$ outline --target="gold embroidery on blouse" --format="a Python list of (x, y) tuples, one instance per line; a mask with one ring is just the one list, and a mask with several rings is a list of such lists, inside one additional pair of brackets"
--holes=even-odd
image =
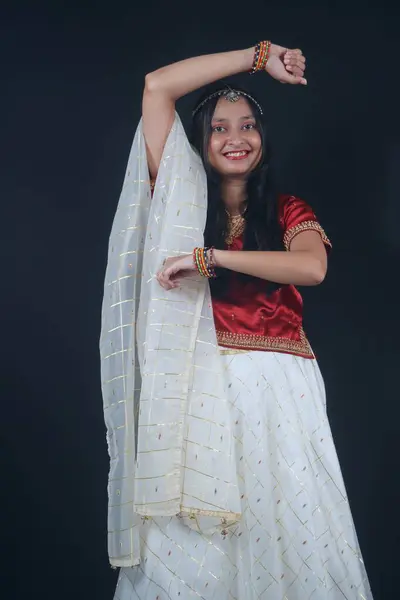
[(286, 231), (283, 238), (283, 242), (286, 250), (289, 250), (291, 242), (296, 235), (304, 231), (311, 230), (317, 231), (321, 235), (322, 241), (330, 247), (332, 247), (332, 245), (324, 230), (321, 226), (317, 221), (310, 220), (308, 221), (304, 221)]
[(300, 340), (293, 340), (288, 338), (229, 332), (225, 331), (217, 331), (217, 341), (220, 346), (230, 347), (234, 346), (235, 348), (257, 351), (266, 351), (285, 352), (298, 355), (307, 358), (316, 358), (307, 339), (303, 329), (301, 327), (300, 332)]
[(238, 215), (232, 216), (226, 211), (228, 216), (227, 221), (227, 232), (225, 238), (225, 242), (229, 247), (234, 240), (238, 237), (243, 234), (245, 227), (246, 223), (245, 219), (242, 215)]

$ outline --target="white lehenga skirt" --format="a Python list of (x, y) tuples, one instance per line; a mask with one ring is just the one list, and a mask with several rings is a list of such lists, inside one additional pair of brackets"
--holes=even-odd
[(187, 527), (178, 517), (144, 518), (141, 530), (141, 564), (137, 567), (121, 569), (114, 600), (186, 600), (190, 599), (219, 600), (336, 600), (373, 599), (362, 559), (326, 412), (324, 384), (316, 361), (280, 353), (264, 352), (225, 354), (222, 358), (227, 373), (234, 430), (242, 510), (241, 522), (229, 530), (215, 532), (207, 536)]

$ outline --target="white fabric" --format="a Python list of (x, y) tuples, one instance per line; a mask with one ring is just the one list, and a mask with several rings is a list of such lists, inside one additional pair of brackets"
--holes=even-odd
[(114, 600), (259, 600), (372, 600), (326, 413), (324, 386), (316, 361), (272, 352), (252, 352), (220, 356), (217, 346), (207, 281), (194, 278), (179, 290), (164, 292), (153, 279), (164, 257), (191, 251), (194, 246), (203, 244), (202, 234), (206, 216), (206, 181), (203, 166), (188, 142), (177, 116), (163, 155), (154, 196), (151, 202), (144, 141), (140, 125), (137, 130), (111, 235), (102, 316), (101, 350), (104, 409), (111, 466), (109, 481), (109, 550), (111, 565), (122, 567)]
[(102, 387), (110, 462), (109, 488), (108, 541), (110, 561), (113, 566), (131, 566), (140, 563), (138, 528), (141, 516), (183, 515), (191, 528), (207, 531), (234, 523), (240, 518), (240, 504), (233, 448), (233, 438), (221, 359), (218, 351), (208, 283), (199, 277), (185, 283), (182, 289), (165, 292), (154, 278), (165, 257), (192, 252), (194, 246), (202, 246), (207, 205), (205, 172), (200, 159), (190, 146), (177, 114), (165, 148), (152, 201), (150, 197), (149, 177), (141, 123), (137, 130), (130, 155), (125, 179), (111, 234), (103, 304), (100, 346)]
[[(142, 560), (139, 567), (121, 569), (114, 600), (371, 600), (372, 596), (358, 545), (357, 538), (326, 413), (324, 384), (316, 361), (267, 351), (222, 356), (228, 389), (240, 491), (242, 517), (239, 523), (228, 530), (205, 534), (189, 529), (176, 517), (156, 517), (143, 520), (140, 530)], [(219, 482), (214, 482), (218, 493)]]

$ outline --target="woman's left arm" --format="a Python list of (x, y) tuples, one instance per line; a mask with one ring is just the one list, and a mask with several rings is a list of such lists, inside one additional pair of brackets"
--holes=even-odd
[(320, 234), (316, 231), (308, 230), (296, 235), (291, 242), (289, 251), (240, 251), (214, 250), (214, 258), (216, 267), (224, 268), (277, 283), (309, 286), (318, 285), (324, 280), (327, 270), (327, 253)]
[[(309, 286), (318, 285), (324, 280), (327, 270), (327, 253), (320, 234), (316, 231), (308, 230), (296, 235), (291, 241), (289, 251), (240, 251), (218, 250), (213, 251), (215, 266), (227, 269), (277, 283)], [(172, 289), (179, 286), (182, 278), (196, 270), (192, 255), (168, 258), (157, 276), (160, 285), (166, 289)]]

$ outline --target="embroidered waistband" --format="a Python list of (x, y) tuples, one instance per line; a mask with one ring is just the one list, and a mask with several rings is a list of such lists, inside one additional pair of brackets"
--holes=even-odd
[(236, 333), (225, 331), (217, 330), (217, 340), (219, 345), (229, 349), (229, 351), (222, 351), (223, 354), (234, 353), (238, 351), (246, 352), (251, 351), (271, 351), (288, 353), (298, 355), (307, 358), (316, 358), (303, 330), (304, 329), (300, 329), (300, 340), (293, 340), (289, 338), (266, 336), (242, 333)]

